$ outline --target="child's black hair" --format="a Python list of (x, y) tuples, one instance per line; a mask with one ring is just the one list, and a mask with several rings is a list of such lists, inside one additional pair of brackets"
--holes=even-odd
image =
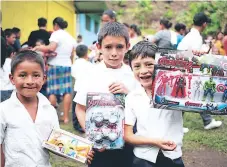
[(13, 29), (8, 29), (10, 28), (4, 30), (5, 37), (9, 37), (13, 34), (16, 34), (11, 30)]
[(161, 19), (160, 22), (160, 24), (164, 25), (164, 27), (168, 29), (171, 28), (172, 24), (169, 20), (165, 19)]
[(41, 27), (46, 27), (47, 21), (48, 20), (42, 17), (38, 19), (38, 26)]
[(18, 29), (20, 28), (14, 27), (13, 26), (12, 31), (17, 34), (18, 33), (22, 30)]
[(123, 37), (125, 38), (126, 46), (129, 42), (129, 36), (128, 32), (126, 28), (123, 24), (116, 22), (109, 22), (105, 24), (101, 29), (98, 35), (98, 42), (101, 46), (102, 42), (102, 41), (106, 36)]
[(38, 39), (37, 38), (36, 43), (39, 42), (43, 45), (45, 45), (45, 43), (43, 39)]
[(88, 47), (85, 45), (78, 45), (76, 48), (76, 55), (80, 58), (84, 57), (88, 52)]
[(116, 19), (116, 14), (113, 10), (107, 9), (109, 10), (104, 11), (102, 15), (107, 15), (112, 19)]
[(138, 26), (134, 24), (133, 23), (130, 27), (130, 29), (133, 29), (139, 37), (140, 35), (141, 37), (141, 32)]
[(80, 34), (76, 37), (82, 39), (82, 35), (81, 36)]
[(174, 29), (178, 32), (180, 32), (181, 29), (186, 30), (186, 26), (185, 25), (181, 23), (177, 23), (174, 28), (176, 28)]
[(150, 43), (152, 42), (145, 41), (141, 41), (139, 42), (135, 45), (133, 47), (130, 52), (129, 59), (129, 64), (131, 68), (131, 65), (132, 61), (140, 56), (143, 58), (147, 57), (151, 57), (151, 58), (155, 59), (155, 55), (157, 51), (158, 47), (154, 44)]
[(18, 54), (17, 55), (13, 57), (11, 64), (11, 74), (13, 75), (17, 66), (21, 63), (25, 61), (34, 62), (39, 64), (40, 65), (43, 72), (44, 74), (45, 64), (44, 66), (44, 61), (41, 55), (40, 55), (36, 52), (29, 50), (23, 50), (25, 51), (18, 52)]
[(61, 29), (64, 29), (68, 27), (68, 25), (67, 20), (66, 22), (63, 18), (59, 17), (56, 17), (53, 21), (53, 25), (57, 24)]

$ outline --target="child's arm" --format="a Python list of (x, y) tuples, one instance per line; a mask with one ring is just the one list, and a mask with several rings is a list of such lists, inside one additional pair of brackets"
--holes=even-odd
[(172, 151), (176, 148), (176, 144), (174, 142), (166, 140), (156, 139), (140, 136), (134, 134), (133, 131), (133, 126), (129, 125), (125, 125), (125, 129), (124, 130), (125, 132), (124, 137), (125, 141), (131, 144), (136, 145), (152, 145), (157, 147), (163, 150), (168, 151)]
[(1, 167), (4, 167), (5, 162), (5, 158), (2, 147), (2, 144), (0, 145), (1, 149)]
[(85, 131), (85, 124), (86, 110), (86, 106), (79, 104), (76, 105), (76, 110), (75, 108), (76, 115), (78, 119), (79, 123), (84, 131)]

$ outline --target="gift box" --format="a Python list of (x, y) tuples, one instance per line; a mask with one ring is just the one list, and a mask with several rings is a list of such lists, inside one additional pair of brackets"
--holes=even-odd
[(68, 132), (60, 129), (53, 129), (48, 139), (48, 140), (43, 142), (42, 146), (54, 153), (60, 156), (61, 156), (85, 163), (87, 159), (87, 155), (90, 151), (92, 149), (93, 143), (90, 141), (86, 139)]
[(186, 51), (182, 51), (170, 50), (161, 49), (156, 53), (155, 60), (158, 67), (158, 68), (166, 70), (173, 70), (171, 71), (181, 70), (189, 73), (205, 75), (220, 76), (227, 76), (227, 58), (226, 56), (207, 54), (199, 56), (194, 55), (191, 50)]
[(94, 148), (101, 149), (99, 148), (114, 149), (121, 149), (124, 145), (123, 135), (124, 133), (124, 103), (125, 95), (119, 94), (115, 95), (108, 93), (88, 93), (87, 98), (86, 122), (86, 134), (89, 140), (93, 141), (94, 143)]
[(160, 108), (160, 107), (173, 110), (180, 110), (194, 112), (205, 112), (209, 114), (216, 115), (227, 115), (227, 77), (220, 77), (205, 75), (192, 74), (188, 73), (184, 73), (180, 71), (175, 71), (157, 70), (156, 78), (155, 81), (154, 94), (153, 98), (156, 108)]

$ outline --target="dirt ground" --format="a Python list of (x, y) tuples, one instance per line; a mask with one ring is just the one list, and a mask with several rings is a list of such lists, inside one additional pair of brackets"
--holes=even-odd
[(205, 147), (200, 147), (202, 148), (196, 148), (196, 150), (187, 150), (183, 152), (183, 158), (185, 165), (185, 167), (227, 167), (227, 153), (223, 153), (216, 151), (210, 149)]

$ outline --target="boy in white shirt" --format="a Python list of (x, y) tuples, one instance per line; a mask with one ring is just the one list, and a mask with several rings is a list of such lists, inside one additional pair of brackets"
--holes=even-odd
[(46, 167), (50, 167), (49, 154), (47, 150), (42, 147), (42, 142), (48, 138), (53, 127), (59, 128), (58, 118), (55, 110), (46, 97), (39, 92), (45, 80), (44, 69), (45, 67), (43, 58), (35, 52), (31, 51), (21, 51), (12, 59), (10, 79), (12, 84), (16, 86), (16, 91), (14, 91), (9, 99), (1, 103), (0, 104), (0, 136), (1, 158), (1, 166), (9, 167), (13, 166), (34, 167), (39, 166)]
[[(136, 88), (137, 83), (130, 68), (122, 62), (125, 54), (128, 50), (129, 46), (129, 37), (128, 32), (124, 25), (116, 22), (111, 22), (105, 24), (101, 29), (98, 36), (98, 42), (97, 47), (103, 55), (103, 62), (99, 63), (88, 79), (80, 85), (76, 96), (73, 100), (77, 103), (76, 110), (76, 115), (81, 126), (85, 131), (85, 123), (86, 105), (87, 93), (92, 92), (103, 93), (124, 94), (128, 94), (128, 92)], [(131, 166), (130, 164), (126, 164), (127, 162), (127, 156), (124, 149), (122, 150), (105, 150), (104, 148), (100, 150), (96, 150), (95, 155), (90, 167), (124, 167)]]
[[(78, 45), (76, 49), (76, 55), (79, 57), (75, 61), (71, 68), (72, 68), (71, 73), (75, 80), (73, 97), (75, 97), (78, 90), (80, 80), (84, 80), (82, 79), (85, 78), (89, 76), (92, 70), (93, 65), (92, 63), (88, 61), (88, 48), (86, 45), (80, 44), (82, 45)], [(74, 129), (79, 131), (80, 132), (84, 133), (84, 132), (79, 123), (75, 113), (76, 104), (77, 103), (73, 101), (72, 110), (72, 115), (73, 125)]]
[[(134, 91), (130, 92), (126, 98), (125, 105), (125, 141), (131, 144), (135, 145), (134, 150), (133, 167), (185, 167), (181, 158), (182, 154), (181, 150), (183, 135), (183, 127), (182, 112), (154, 108), (152, 100), (153, 92), (153, 82), (155, 75), (154, 69), (155, 65), (155, 55), (157, 47), (149, 42), (145, 41), (141, 41), (135, 45), (132, 49), (130, 53), (129, 62), (132, 69), (136, 78), (142, 86), (141, 88)], [(133, 127), (136, 121), (137, 130), (136, 134), (133, 133)]]

